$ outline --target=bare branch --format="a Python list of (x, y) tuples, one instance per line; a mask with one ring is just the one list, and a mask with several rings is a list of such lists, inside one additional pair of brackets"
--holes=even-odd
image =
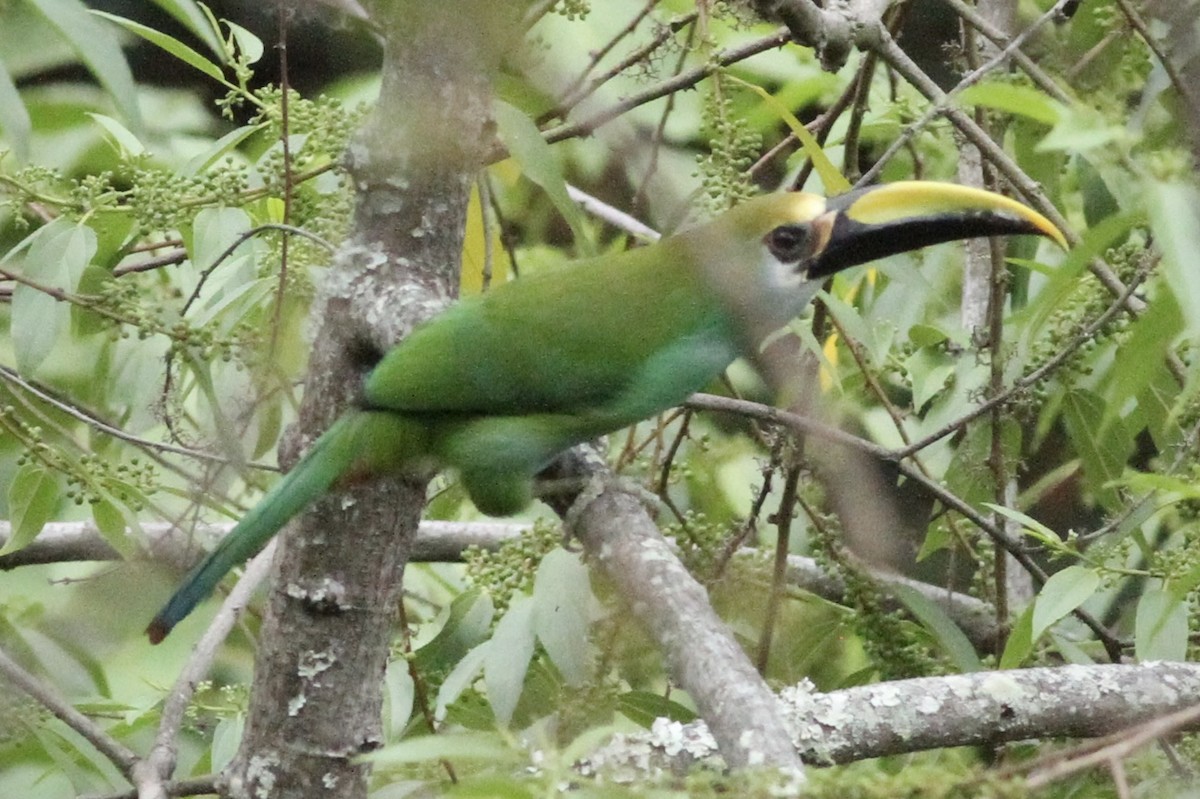
[[(787, 29), (780, 29), (772, 34), (717, 54), (710, 62), (669, 79), (630, 96), (582, 121), (563, 125), (545, 132), (544, 137), (549, 144), (571, 138), (588, 135), (598, 128), (637, 107), (695, 85), (722, 67), (737, 63), (759, 53), (782, 46), (790, 40)], [(502, 156), (500, 152), (490, 154), (490, 159), (497, 160)]]
[[(1075, 665), (901, 680), (819, 694), (804, 686), (791, 687), (781, 694), (788, 705), (792, 739), (807, 762), (832, 764), (939, 748), (1025, 740), (1102, 735), (1187, 708), (1186, 729), (1200, 728), (1200, 719), (1194, 712), (1200, 689), (1200, 664), (1162, 662), (1142, 665)], [(695, 761), (716, 756), (703, 721), (685, 725), (659, 720), (649, 733), (619, 736), (580, 765), (583, 772), (630, 776), (692, 766)], [(1157, 726), (1158, 734), (1175, 727)]]
[[(122, 559), (122, 555), (109, 545), (93, 521), (55, 522), (46, 524), (35, 540), (22, 549), (0, 556), (0, 571), (37, 564), (79, 561), (105, 561)], [(461, 560), (462, 552), (469, 546), (493, 549), (528, 530), (528, 525), (500, 522), (452, 522), (423, 520), (409, 559), (416, 562), (451, 562)], [(130, 528), (125, 531), (125, 536), (151, 560), (167, 563), (182, 570), (197, 564), (205, 549), (212, 547), (233, 529), (235, 522), (201, 523), (185, 527), (165, 522), (141, 524), (138, 529)], [(0, 520), (0, 547), (12, 537), (10, 522)]]
[[(707, 719), (726, 761), (733, 766), (768, 765), (799, 770), (802, 764), (790, 744), (779, 703), (730, 632), (712, 608), (705, 589), (686, 571), (637, 498), (617, 488), (600, 490), (589, 502), (586, 490), (574, 504), (559, 501), (555, 506), (565, 517), (579, 520), (575, 530), (587, 553), (617, 587), (618, 592), (661, 649), (670, 673), (696, 704), (701, 715)], [(611, 475), (602, 459), (587, 447), (578, 447), (558, 461), (557, 470), (562, 476), (611, 482)]]
[[(528, 525), (503, 522), (454, 522), (422, 520), (412, 547), (409, 562), (458, 562), (468, 546), (494, 551), (503, 544), (528, 532)], [(120, 560), (122, 556), (105, 541), (93, 522), (60, 522), (48, 524), (34, 541), (23, 549), (0, 557), (0, 570), (45, 563)], [(198, 525), (188, 533), (169, 523), (143, 524), (140, 531), (128, 530), (127, 534), (153, 560), (184, 570), (198, 562), (204, 551), (197, 540), (210, 547), (232, 530), (234, 522)], [(978, 648), (985, 649), (997, 635), (990, 606), (974, 597), (889, 573), (878, 572), (871, 575), (883, 586), (902, 585), (917, 591), (939, 606), (951, 617)], [(792, 588), (812, 593), (834, 602), (844, 601), (845, 588), (841, 580), (825, 571), (814, 559), (797, 555), (788, 555), (788, 582)], [(762, 553), (756, 548), (743, 548), (732, 554), (737, 558), (760, 558)], [(11, 537), (11, 528), (8, 522), (0, 521), (0, 548)], [(900, 606), (893, 601), (889, 609)]]

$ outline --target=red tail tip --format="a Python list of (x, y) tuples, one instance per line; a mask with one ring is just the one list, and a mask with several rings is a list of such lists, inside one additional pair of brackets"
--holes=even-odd
[(156, 618), (149, 625), (145, 631), (152, 645), (157, 645), (169, 634), (170, 628), (161, 620)]

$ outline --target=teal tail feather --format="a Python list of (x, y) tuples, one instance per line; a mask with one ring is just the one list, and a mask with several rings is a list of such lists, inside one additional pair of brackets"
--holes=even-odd
[(415, 455), (413, 434), (420, 434), (420, 426), (410, 419), (383, 413), (358, 412), (344, 415), (316, 441), (301, 461), (278, 482), (201, 563), (195, 567), (145, 630), (152, 644), (157, 644), (204, 599), (209, 596), (227, 572), (259, 552), (290, 519), (327, 491), (342, 475), (353, 472), (376, 473), (381, 465), (393, 466), (404, 462), (405, 451)]

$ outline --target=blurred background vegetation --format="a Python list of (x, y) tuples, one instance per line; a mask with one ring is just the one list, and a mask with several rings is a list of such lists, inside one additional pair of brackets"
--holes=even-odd
[[(965, 643), (957, 621), (918, 596), (896, 604), (845, 546), (826, 497), (780, 432), (732, 414), (670, 413), (608, 441), (613, 463), (670, 502), (664, 525), (773, 686), (810, 679), (823, 691), (890, 678), (1063, 662), (1194, 659), (1196, 585), (1200, 585), (1197, 342), (1200, 289), (1193, 19), (1167, 3), (1088, 2), (1037, 26), (1020, 47), (1027, 59), (978, 75), (949, 101), (981, 123), (1066, 219), (1075, 245), (1068, 254), (1032, 239), (1007, 244), (1007, 301), (978, 328), (964, 325), (964, 248), (947, 245), (838, 276), (819, 310), (790, 331), (818, 363), (825, 415), (854, 435), (907, 454), (922, 474), (1028, 545), (1049, 581), (1008, 573), (988, 537), (918, 480), (885, 466), (891, 567), (980, 600), (1000, 616), (992, 640)], [(279, 15), (256, 4), (129, 3), (14, 0), (0, 3), (0, 492), (1, 529), (0, 649), (137, 752), (148, 747), (164, 695), (205, 623), (201, 612), (154, 651), (140, 633), (211, 526), (239, 517), (273, 478), (274, 451), (297, 406), (309, 347), (307, 317), (354, 204), (338, 160), (377, 91), (378, 44), (367, 25), (316, 5), (289, 12), (286, 117), (278, 53)], [(665, 234), (752, 194), (798, 183), (812, 192), (836, 191), (811, 164), (815, 145), (844, 178), (969, 180), (978, 155), (895, 68), (858, 52), (837, 72), (824, 71), (808, 48), (780, 45), (741, 3), (617, 0), (599, 6), (564, 1), (531, 17), (525, 42), (496, 75), (498, 134), (513, 155), (480, 173), (464, 248), (463, 293), (583, 255), (636, 244), (636, 229), (574, 205), (568, 186)], [(563, 549), (553, 515), (543, 507), (518, 520), (536, 528), (495, 551), (465, 550), (462, 561), (412, 565), (406, 573), (405, 625), (387, 676), (389, 744), (438, 728), (480, 732), (459, 750), (458, 776), (479, 795), (534, 796), (569, 778), (571, 762), (604, 734), (694, 713), (618, 602)], [(128, 786), (116, 768), (69, 727), (12, 687), (0, 692), (0, 796), (107, 794)], [(981, 783), (995, 754), (953, 749), (820, 773), (813, 789), (846, 796), (1008, 795), (1014, 785)], [(179, 776), (217, 771), (235, 749), (246, 701), (256, 619), (251, 612), (190, 709)], [(944, 1), (912, 0), (888, 12), (900, 46), (947, 92), (997, 52)], [(791, 585), (768, 613), (781, 499), (790, 501), (787, 550), (814, 558), (848, 585), (838, 602)], [(569, 600), (560, 647), (509, 648), (504, 611)], [(447, 772), (396, 747), (375, 772), (379, 797), (440, 786)], [(427, 518), (466, 523), (481, 519), (449, 474), (434, 483)], [(504, 730), (522, 730), (548, 752), (538, 773), (513, 777), (523, 745)], [(771, 402), (749, 370), (736, 366), (718, 392)], [(1051, 787), (1065, 795), (1118, 795), (1108, 780), (1084, 775)], [(1165, 778), (1167, 759), (1147, 754), (1131, 766), (1144, 794)], [(1011, 3), (1013, 33), (1044, 17), (1047, 0)], [(52, 521), (75, 544), (21, 561), (49, 541)], [(662, 791), (728, 791), (715, 775)], [(1101, 624), (1107, 641), (1070, 613), (1081, 607)], [(1095, 274), (1096, 263), (1129, 291), (1121, 298)], [(289, 237), (283, 273), (281, 223), (308, 232)], [(481, 643), (518, 654), (484, 661)], [(806, 149), (792, 131), (802, 123), (816, 140)], [(1003, 753), (1013, 761), (1039, 754), (1033, 746)], [(981, 402), (997, 397), (998, 412), (972, 415)], [(988, 164), (982, 181), (1005, 188)], [(164, 542), (163, 523), (185, 534)]]

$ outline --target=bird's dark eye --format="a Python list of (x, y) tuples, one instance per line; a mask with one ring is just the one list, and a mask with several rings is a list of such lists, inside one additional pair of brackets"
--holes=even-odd
[(764, 242), (770, 252), (782, 263), (796, 263), (808, 254), (809, 226), (799, 224), (791, 224), (776, 227), (765, 236)]

